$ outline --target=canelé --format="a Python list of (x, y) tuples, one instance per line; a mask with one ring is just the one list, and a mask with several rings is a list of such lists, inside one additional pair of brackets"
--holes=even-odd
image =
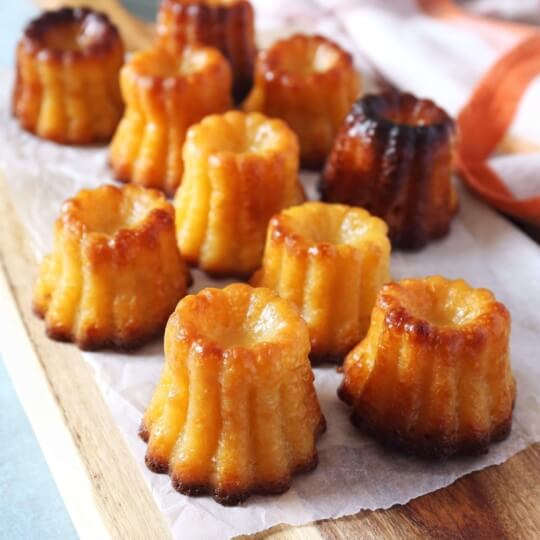
[(348, 355), (344, 364), (344, 377), (339, 392), (340, 397), (353, 408), (352, 421), (360, 428), (374, 435), (384, 443), (422, 456), (435, 457), (485, 452), (491, 443), (505, 438), (510, 433), (516, 389), (509, 358), (510, 316), (506, 308), (487, 289), (474, 289), (462, 280), (447, 280), (438, 276), (421, 279), (410, 279), (384, 286), (378, 296), (367, 337)]
[(188, 128), (208, 114), (222, 112), (230, 108), (231, 73), (228, 63), (218, 50), (210, 47), (194, 46), (182, 50), (181, 54), (173, 55), (157, 47), (134, 54), (121, 71), (121, 86), (126, 105), (126, 111), (114, 136), (110, 150), (110, 162), (117, 179), (163, 190), (167, 195), (172, 196), (181, 182), (183, 172), (182, 149)]
[(242, 100), (248, 93), (252, 85), (256, 52), (253, 8), (249, 0), (163, 0), (159, 8), (157, 25), (158, 43), (175, 54), (187, 45), (199, 43), (215, 47), (220, 50), (230, 63), (233, 75), (233, 93), (236, 101)]
[(276, 494), (288, 490), (293, 474), (312, 470), (317, 464), (316, 438), (326, 428), (314, 387), (314, 378), (308, 358), (310, 344), (307, 328), (294, 306), (267, 289), (235, 284), (222, 289), (207, 289), (183, 299), (169, 320), (165, 334), (165, 364), (162, 375), (143, 420), (140, 435), (148, 443), (146, 462), (151, 471), (170, 474), (174, 488), (187, 495), (211, 495), (220, 503), (228, 505), (238, 504), (252, 494)]
[(457, 209), (457, 197), (451, 182), (456, 137), (454, 123), (445, 111), (429, 100), (421, 99), (405, 93), (385, 93), (366, 96), (355, 103), (336, 139), (322, 177), (322, 199), (329, 202), (339, 202), (362, 207), (387, 221), (392, 246), (405, 249), (419, 249), (431, 240), (445, 236), (449, 232), (451, 220)]
[(324, 164), (335, 137), (344, 119), (360, 90), (360, 78), (354, 67), (351, 56), (335, 43), (324, 37), (297, 34), (291, 37), (277, 42), (267, 50), (259, 54), (256, 63), (254, 88), (243, 105), (245, 111), (259, 111), (273, 117), (277, 117), (286, 121), (299, 137), (302, 167), (319, 170)]
[(124, 60), (124, 48), (118, 31), (104, 14), (85, 8), (63, 8), (58, 10), (44, 12), (27, 26), (16, 50), (16, 79), (12, 102), (13, 113), (23, 128), (42, 138), (66, 144), (83, 144), (109, 141), (123, 112), (123, 106), (118, 79), (118, 74)]
[(343, 205), (310, 202), (284, 210), (270, 220), (265, 250), (261, 269), (252, 277), (252, 284), (271, 288), (278, 294), (296, 304), (309, 329), (312, 347), (311, 354), (312, 361), (329, 361), (341, 363), (344, 357), (365, 335), (378, 291), (389, 278), (390, 244), (385, 223), (362, 209)]
[(35, 312), (45, 320), (47, 334), (54, 339), (74, 342), (83, 349), (96, 349), (108, 346), (130, 348), (141, 344), (162, 331), (177, 302), (186, 292), (189, 274), (176, 246), (173, 207), (160, 192), (133, 185), (122, 188), (106, 185), (93, 190), (83, 189), (73, 198), (66, 201), (56, 222), (53, 252), (44, 258), (34, 291), (33, 302)]
[(185, 169), (183, 181), (175, 197), (177, 237), (180, 249), (185, 259), (211, 274), (247, 276), (261, 264), (267, 225), (271, 217), (284, 208), (303, 201), (303, 191), (298, 179), (298, 145), (296, 136), (282, 120), (271, 119), (259, 113), (244, 114), (235, 110), (222, 115), (209, 116), (189, 130), (183, 152)]

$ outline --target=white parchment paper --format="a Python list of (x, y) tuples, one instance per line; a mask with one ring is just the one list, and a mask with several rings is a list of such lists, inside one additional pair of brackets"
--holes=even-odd
[[(540, 328), (540, 249), (533, 242), (479, 201), (462, 190), (460, 212), (448, 237), (416, 254), (395, 253), (392, 257), (392, 273), (395, 278), (440, 274), (451, 278), (464, 277), (476, 286), (488, 287), (508, 306), (514, 319), (511, 340), (513, 369), (519, 386), (512, 434), (507, 440), (494, 446), (486, 456), (432, 463), (425, 463), (382, 450), (376, 443), (353, 428), (348, 419), (349, 411), (337, 398), (336, 389), (340, 379), (334, 368), (315, 368), (317, 392), (329, 427), (318, 443), (320, 462), (315, 472), (294, 478), (291, 489), (285, 495), (274, 497), (253, 497), (237, 508), (224, 508), (209, 498), (188, 498), (174, 491), (167, 476), (152, 474), (144, 465), (145, 444), (138, 439), (137, 432), (142, 415), (159, 377), (163, 361), (162, 345), (157, 341), (131, 356), (110, 352), (83, 354), (94, 370), (96, 379), (118, 427), (124, 435), (149, 486), (175, 537), (197, 540), (222, 538), (258, 531), (280, 523), (300, 524), (319, 519), (343, 516), (364, 509), (386, 508), (445, 486), (464, 474), (501, 462), (540, 438), (540, 363), (538, 355)], [(52, 226), (62, 201), (84, 187), (92, 187), (112, 180), (106, 164), (106, 150), (102, 148), (84, 149), (61, 146), (39, 140), (21, 131), (9, 113), (10, 74), (0, 71), (0, 164), (5, 169), (11, 195), (32, 239), (36, 255), (40, 257), (51, 248)], [(192, 292), (210, 284), (220, 286), (226, 282), (213, 282), (196, 271)], [(315, 176), (304, 175), (303, 180), (312, 197)]]

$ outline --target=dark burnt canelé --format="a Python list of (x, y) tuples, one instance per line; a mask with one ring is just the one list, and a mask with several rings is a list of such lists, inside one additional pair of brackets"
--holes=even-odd
[(323, 173), (321, 188), (323, 200), (360, 206), (385, 220), (389, 227), (389, 234), (394, 247), (405, 249), (420, 249), (431, 240), (445, 236), (449, 232), (451, 220), (457, 209), (457, 197), (451, 181), (456, 134), (455, 124), (445, 111), (430, 100), (417, 98), (409, 93), (390, 92), (377, 95), (368, 95), (355, 102), (337, 137)]
[(234, 78), (233, 93), (235, 100), (239, 102), (247, 95), (252, 85), (256, 52), (253, 8), (249, 0), (162, 0), (159, 10), (157, 28), (158, 42), (171, 52), (176, 53), (187, 45), (198, 43), (218, 48), (230, 63)]
[(124, 60), (124, 48), (118, 31), (104, 14), (85, 8), (63, 8), (44, 13), (29, 23), (17, 47), (16, 54), (17, 73), (13, 97), (13, 113), (23, 128), (43, 138), (66, 144), (83, 144), (109, 141), (124, 110), (117, 76)]

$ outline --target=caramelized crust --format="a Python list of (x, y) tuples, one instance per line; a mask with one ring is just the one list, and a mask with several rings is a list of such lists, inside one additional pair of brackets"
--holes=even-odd
[(283, 118), (299, 137), (302, 167), (313, 169), (321, 169), (332, 146), (334, 139), (347, 113), (360, 92), (360, 78), (353, 65), (352, 57), (335, 43), (322, 36), (310, 36), (298, 34), (286, 39), (278, 41), (266, 51), (259, 54), (256, 64), (254, 88), (244, 104), (244, 111), (259, 111), (273, 117)]
[(233, 94), (236, 101), (241, 101), (251, 90), (256, 52), (254, 22), (254, 13), (251, 3), (247, 0), (163, 0), (160, 6), (157, 25), (158, 43), (175, 55), (187, 45), (198, 43), (215, 47), (220, 50), (230, 63), (233, 75)]
[(173, 208), (160, 192), (136, 186), (127, 186), (122, 189), (106, 185), (93, 190), (83, 190), (64, 203), (60, 216), (56, 222), (53, 252), (43, 259), (33, 297), (34, 312), (45, 319), (47, 334), (54, 339), (74, 342), (82, 349), (97, 349), (109, 346), (131, 348), (141, 344), (163, 330), (168, 317), (179, 299), (185, 295), (190, 276), (176, 246)]
[(451, 220), (457, 209), (457, 197), (451, 183), (455, 142), (455, 129), (453, 120), (431, 101), (418, 99), (410, 94), (387, 93), (379, 95), (368, 95), (355, 103), (335, 141), (333, 149), (324, 170), (322, 185), (322, 200), (360, 206), (387, 221), (393, 246), (405, 249), (419, 249), (431, 240), (444, 236), (449, 232)]
[(148, 444), (146, 462), (151, 471), (170, 474), (175, 489), (187, 495), (211, 495), (224, 506), (238, 504), (252, 494), (272, 494), (287, 491), (293, 474), (313, 469), (317, 464), (316, 438), (325, 430), (325, 422), (316, 395), (308, 356), (310, 344), (306, 326), (292, 305), (267, 289), (255, 289), (243, 284), (235, 284), (222, 289), (206, 289), (182, 300), (169, 320), (165, 334), (165, 364), (162, 376), (142, 422), (140, 435)]
[(134, 54), (121, 72), (121, 86), (126, 105), (126, 111), (112, 142), (110, 152), (110, 162), (117, 179), (159, 189), (172, 197), (181, 181), (183, 173), (182, 150), (187, 129), (208, 114), (225, 111), (231, 107), (230, 91), (231, 77), (229, 65), (219, 51), (210, 47), (195, 46), (183, 49), (180, 55), (172, 55), (159, 47)]
[(316, 202), (309, 202), (302, 205), (287, 209), (272, 218), (269, 225), (262, 267), (252, 278), (252, 285), (270, 287), (280, 296), (296, 304), (309, 328), (312, 348), (310, 356), (313, 362), (327, 361), (341, 363), (344, 357), (365, 334), (368, 328), (370, 316), (378, 290), (389, 278), (390, 243), (386, 234), (387, 228), (383, 221), (370, 215), (362, 209)]
[(23, 128), (42, 138), (49, 139), (60, 143), (79, 144), (108, 141), (112, 135), (122, 114), (123, 107), (118, 80), (118, 73), (123, 62), (124, 50), (118, 31), (105, 15), (85, 8), (64, 8), (44, 13), (28, 25), (17, 47), (17, 74), (13, 97), (13, 112)]
[(374, 435), (384, 443), (425, 457), (435, 457), (486, 452), (490, 444), (507, 436), (510, 431), (515, 389), (509, 358), (510, 315), (504, 305), (496, 301), (492, 293), (485, 289), (473, 289), (463, 280), (449, 281), (438, 276), (415, 280), (411, 279), (385, 285), (378, 296), (367, 337), (348, 355), (344, 364), (344, 378), (338, 393), (342, 400), (353, 407), (352, 420), (358, 427)]
[(282, 121), (268, 118), (258, 113), (246, 114), (233, 110), (223, 115), (211, 115), (189, 130), (183, 152), (185, 167), (183, 182), (175, 197), (177, 238), (180, 250), (185, 258), (209, 273), (217, 275), (248, 275), (260, 265), (263, 252), (266, 229), (271, 216), (288, 206), (297, 204), (303, 200), (303, 192), (298, 180), (298, 143), (295, 135)]

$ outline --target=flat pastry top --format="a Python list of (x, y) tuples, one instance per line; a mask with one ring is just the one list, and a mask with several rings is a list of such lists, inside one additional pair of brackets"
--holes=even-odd
[(296, 135), (284, 122), (278, 119), (272, 119), (260, 113), (245, 113), (237, 111), (230, 111), (224, 114), (207, 116), (199, 123), (189, 129), (186, 140), (186, 152), (193, 151), (211, 156), (214, 161), (221, 158), (239, 156), (245, 157), (276, 156), (280, 155), (284, 152), (298, 154), (298, 143)]
[(281, 357), (285, 366), (295, 364), (300, 359), (305, 362), (310, 348), (309, 336), (306, 324), (301, 318), (293, 304), (281, 298), (268, 288), (254, 288), (246, 284), (236, 283), (222, 289), (208, 288), (195, 295), (189, 295), (180, 301), (168, 324), (165, 337), (165, 351), (173, 351), (183, 343), (189, 347), (194, 346), (210, 356), (227, 356), (235, 361), (262, 362), (275, 362), (278, 351), (289, 352)]
[(318, 202), (308, 202), (301, 205), (289, 208), (272, 218), (270, 228), (270, 233), (275, 240), (284, 239), (286, 243), (295, 247), (307, 249), (312, 253), (338, 251), (345, 252), (353, 250), (361, 251), (370, 246), (374, 245), (389, 253), (390, 245), (387, 235), (388, 228), (383, 220), (370, 214), (365, 209), (338, 204), (330, 204)]
[(73, 61), (79, 59), (90, 57), (99, 57), (105, 55), (121, 44), (121, 38), (117, 29), (105, 14), (86, 8), (70, 8), (66, 7), (53, 11), (47, 11), (31, 21), (26, 28), (21, 42), (30, 53), (39, 55), (39, 59), (60, 61), (68, 59)]
[(174, 209), (161, 192), (134, 184), (129, 184), (123, 187), (118, 187), (111, 185), (104, 185), (94, 189), (83, 189), (74, 197), (66, 201), (62, 207), (59, 223), (80, 236), (92, 239), (106, 240), (110, 243), (120, 243), (132, 237), (150, 234), (163, 227), (173, 227), (174, 221)]
[(271, 81), (279, 79), (282, 84), (291, 86), (309, 83), (314, 84), (323, 80), (332, 79), (346, 72), (354, 71), (352, 56), (331, 40), (320, 35), (296, 34), (288, 38), (277, 41), (268, 49), (260, 54), (258, 61), (258, 71), (264, 73), (266, 80)]
[(451, 280), (438, 276), (432, 276), (420, 279), (406, 279), (399, 282), (386, 284), (379, 293), (376, 307), (385, 311), (385, 323), (393, 329), (410, 334), (414, 340), (447, 343), (463, 339), (480, 347), (491, 336), (500, 337), (509, 332), (510, 318), (509, 312), (503, 304), (497, 301), (492, 292), (486, 289), (472, 287), (463, 279)]

